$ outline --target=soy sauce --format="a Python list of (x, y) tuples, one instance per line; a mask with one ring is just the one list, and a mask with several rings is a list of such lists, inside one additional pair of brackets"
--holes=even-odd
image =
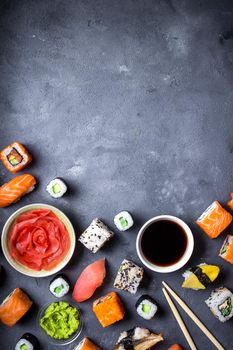
[(153, 223), (145, 230), (142, 236), (141, 243), (142, 251), (145, 258), (153, 264), (160, 266), (169, 266), (174, 264), (178, 262), (182, 257), (186, 251), (187, 243), (188, 242), (186, 233), (182, 227), (178, 224), (172, 221), (166, 220), (161, 220)]

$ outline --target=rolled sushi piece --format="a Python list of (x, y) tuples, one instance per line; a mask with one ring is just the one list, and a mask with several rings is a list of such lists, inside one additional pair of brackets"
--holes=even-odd
[(230, 319), (233, 315), (233, 296), (232, 292), (225, 287), (221, 287), (214, 290), (211, 294), (211, 295), (205, 302), (210, 309), (211, 311), (217, 319), (221, 322), (225, 322)]
[(29, 333), (25, 333), (19, 340), (16, 345), (15, 348), (15, 350), (33, 350), (38, 349), (38, 345), (39, 345), (37, 338), (33, 335)]
[(233, 236), (228, 234), (220, 250), (219, 255), (222, 258), (228, 262), (232, 264), (233, 264)]
[(138, 300), (136, 303), (136, 310), (139, 315), (140, 316), (145, 319), (148, 320), (152, 319), (155, 315), (158, 309), (158, 308), (155, 301), (148, 295), (142, 295)]
[(59, 298), (63, 297), (69, 292), (70, 286), (68, 281), (64, 275), (57, 275), (50, 283), (49, 289), (52, 294), (56, 297)]
[(122, 211), (114, 217), (114, 222), (117, 228), (121, 231), (125, 231), (132, 227), (134, 223), (133, 220), (133, 219), (129, 212), (125, 211)]
[(185, 279), (182, 285), (182, 288), (187, 288), (195, 290), (206, 289), (218, 276), (220, 272), (220, 268), (218, 266), (212, 265), (208, 265), (204, 263), (199, 265), (195, 266), (188, 270), (184, 272), (183, 276)]
[(116, 345), (113, 350), (146, 350), (151, 348), (154, 346), (159, 342), (164, 340), (162, 335), (160, 334), (156, 334), (151, 332), (147, 329), (138, 327), (136, 327), (132, 329), (127, 331), (123, 331), (120, 335), (120, 336)]
[(47, 185), (46, 189), (49, 194), (54, 198), (59, 198), (63, 196), (66, 192), (67, 190), (67, 186), (65, 182), (61, 179), (59, 178), (55, 178)]

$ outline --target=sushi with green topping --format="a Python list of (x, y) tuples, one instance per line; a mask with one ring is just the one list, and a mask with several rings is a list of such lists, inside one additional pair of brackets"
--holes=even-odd
[(142, 295), (135, 304), (138, 315), (147, 320), (148, 320), (152, 319), (155, 315), (158, 309), (158, 308), (154, 300), (148, 295)]
[(132, 227), (134, 223), (132, 217), (129, 212), (125, 211), (122, 211), (114, 217), (114, 222), (117, 228), (121, 231), (125, 231)]
[(64, 275), (57, 275), (50, 283), (49, 290), (50, 288), (50, 292), (56, 297), (59, 298), (63, 297), (69, 292), (70, 286), (68, 281), (65, 277)]
[(220, 322), (225, 322), (230, 319), (233, 315), (233, 294), (231, 291), (224, 287), (220, 287), (212, 292), (211, 295), (205, 302), (210, 309), (211, 311), (214, 315)]
[(67, 186), (63, 180), (59, 178), (57, 178), (50, 181), (51, 182), (47, 185), (46, 189), (49, 194), (54, 198), (59, 198), (63, 196), (66, 192), (67, 190)]
[(16, 345), (15, 348), (15, 350), (34, 350), (38, 349), (38, 342), (37, 338), (33, 335), (29, 333), (25, 333), (19, 340)]

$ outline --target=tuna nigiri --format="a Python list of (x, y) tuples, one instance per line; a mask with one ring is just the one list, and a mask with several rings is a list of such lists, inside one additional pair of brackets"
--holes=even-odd
[(182, 350), (184, 349), (180, 346), (181, 345), (175, 344), (173, 345), (166, 350)]
[(28, 174), (24, 174), (16, 177), (9, 182), (0, 187), (0, 208), (6, 207), (20, 199), (23, 196), (27, 193), (31, 192), (34, 188), (36, 183), (36, 179), (31, 175)]
[(102, 285), (104, 279), (106, 274), (105, 265), (105, 259), (100, 259), (89, 265), (85, 268), (77, 280), (77, 281), (74, 288), (72, 296), (75, 301), (78, 302), (82, 302), (90, 298), (94, 293), (97, 288)]
[(232, 221), (232, 215), (223, 208), (218, 201), (214, 201), (205, 211), (196, 221), (197, 225), (212, 239), (218, 237), (226, 228)]
[(0, 318), (1, 322), (8, 326), (12, 326), (20, 320), (29, 309), (31, 307), (32, 303), (32, 302), (29, 298), (26, 293), (23, 292), (20, 288), (16, 288), (3, 302), (0, 306)]

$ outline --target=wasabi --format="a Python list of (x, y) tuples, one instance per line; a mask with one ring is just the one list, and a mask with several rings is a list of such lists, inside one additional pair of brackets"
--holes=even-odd
[(69, 339), (78, 329), (80, 324), (79, 315), (77, 309), (66, 302), (63, 301), (59, 302), (54, 302), (49, 305), (44, 312), (43, 316), (40, 320), (40, 325), (47, 334), (49, 336), (54, 339), (61, 339), (59, 340)]

